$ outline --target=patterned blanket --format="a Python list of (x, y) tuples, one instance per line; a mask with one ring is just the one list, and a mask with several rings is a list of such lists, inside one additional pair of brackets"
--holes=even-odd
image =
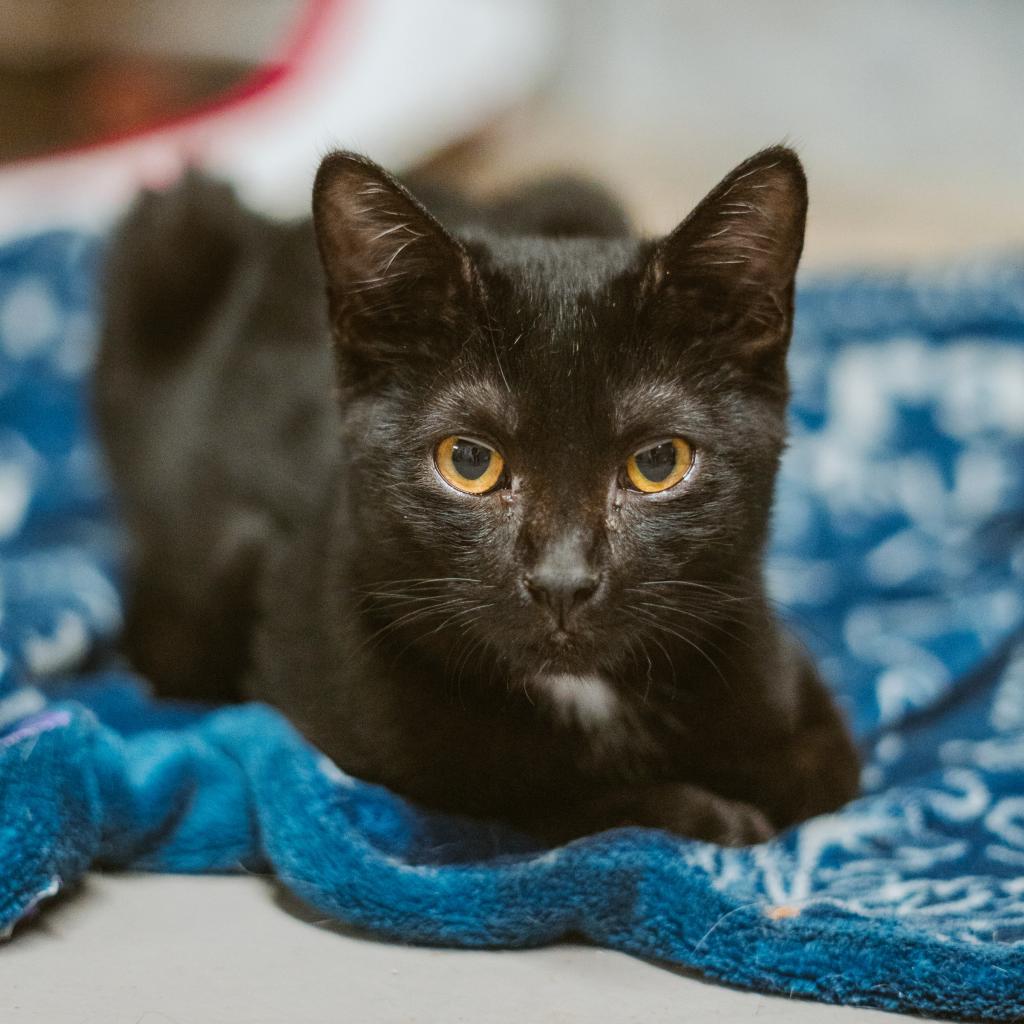
[(866, 758), (862, 798), (837, 814), (811, 821), (757, 848), (729, 850), (640, 829), (604, 833), (555, 850), (535, 851), (498, 828), (424, 813), (382, 789), (348, 777), (303, 742), (280, 716), (259, 704), (208, 711), (155, 701), (112, 657), (119, 626), (118, 538), (86, 412), (85, 389), (95, 338), (95, 277), (101, 246), (95, 239), (57, 233), (12, 244), (0, 252), (0, 926), (7, 934), (45, 898), (73, 884), (89, 867), (198, 872), (269, 872), (323, 913), (407, 941), (465, 946), (528, 946), (579, 933), (605, 946), (693, 967), (732, 984), (826, 1000), (963, 1017), (1009, 1020), (1024, 1016), (1024, 261), (991, 261), (918, 275), (850, 277), (804, 284), (791, 362), (794, 385), (793, 435), (777, 503), (770, 580), (778, 604), (820, 660), (850, 717)]

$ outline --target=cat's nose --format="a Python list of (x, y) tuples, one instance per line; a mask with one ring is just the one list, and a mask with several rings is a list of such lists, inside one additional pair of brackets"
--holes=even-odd
[(567, 627), (573, 612), (588, 601), (598, 589), (599, 579), (597, 573), (581, 568), (567, 570), (538, 570), (528, 574), (524, 578), (526, 589), (534, 600), (549, 610), (563, 630)]
[(565, 629), (574, 611), (589, 600), (597, 590), (600, 577), (574, 547), (563, 543), (554, 546), (533, 570), (524, 576), (525, 587), (535, 601), (548, 609), (555, 618), (560, 628)]
[(597, 538), (583, 530), (573, 528), (547, 540), (536, 554), (536, 559), (523, 576), (523, 583), (526, 590), (535, 602), (548, 610), (561, 630), (567, 631), (572, 615), (593, 598), (598, 589), (601, 576), (595, 563)]

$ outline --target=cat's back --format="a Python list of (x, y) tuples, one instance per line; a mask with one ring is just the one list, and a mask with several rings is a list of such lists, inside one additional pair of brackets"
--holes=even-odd
[(322, 279), (309, 224), (275, 224), (244, 209), (227, 187), (193, 174), (171, 192), (144, 194), (113, 238), (106, 263), (103, 328), (95, 382), (95, 408), (107, 455), (116, 477), (131, 484), (118, 489), (129, 516), (140, 501), (165, 501), (175, 493), (199, 497), (220, 483), (276, 506), (274, 493), (286, 472), (287, 449), (308, 449), (330, 409), (329, 390), (330, 365)]
[(309, 224), (274, 224), (244, 209), (228, 187), (191, 174), (170, 192), (144, 194), (111, 239), (106, 262), (102, 333), (94, 384), (94, 407), (116, 497), (127, 526), (130, 588), (125, 640), (130, 658), (166, 692), (215, 697), (231, 696), (245, 665), (254, 589), (268, 544), (314, 503), (336, 460), (336, 409), (330, 398), (332, 374), (322, 277)]

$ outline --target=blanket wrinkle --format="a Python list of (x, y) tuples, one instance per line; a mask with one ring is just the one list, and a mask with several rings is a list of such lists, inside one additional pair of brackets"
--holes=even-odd
[(725, 849), (642, 828), (615, 830), (547, 851), (499, 825), (431, 813), (338, 770), (271, 708), (257, 704), (211, 709), (158, 700), (112, 656), (121, 624), (121, 541), (87, 413), (88, 371), (95, 342), (96, 280), (102, 241), (59, 231), (0, 248), (0, 938), (91, 869), (271, 874), (320, 916), (402, 941), (460, 947), (529, 947), (571, 935), (759, 991), (956, 1018), (1007, 1021), (1024, 1018), (1024, 260), (1006, 257), (889, 275), (851, 274), (803, 282), (790, 362), (793, 380), (792, 441), (781, 472), (769, 568), (771, 592), (834, 687), (866, 757), (861, 798), (753, 848)]

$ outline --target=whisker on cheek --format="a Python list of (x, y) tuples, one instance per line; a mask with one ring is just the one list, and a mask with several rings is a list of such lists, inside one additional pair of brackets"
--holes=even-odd
[(482, 617), (478, 615), (474, 618), (462, 619), (462, 616), (478, 612), (491, 606), (482, 604), (460, 610), (447, 616), (440, 624), (433, 629), (419, 634), (411, 639), (399, 653), (399, 657), (403, 654), (412, 646), (425, 640), (443, 630), (457, 624), (463, 627), (477, 622)]
[(685, 608), (675, 606), (649, 602), (639, 602), (639, 606), (653, 611), (662, 610), (697, 621), (709, 629), (741, 644), (751, 651), (756, 649), (750, 641), (734, 631), (728, 630), (727, 625), (744, 625), (749, 632), (753, 627), (742, 619), (710, 619)]
[(673, 636), (695, 651), (706, 661), (722, 682), (726, 689), (732, 692), (732, 688), (718, 664), (696, 641), (662, 622), (648, 613), (642, 612), (634, 606), (630, 610), (639, 620), (667, 635)]
[(360, 646), (360, 650), (374, 644), (389, 633), (403, 626), (408, 626), (423, 618), (466, 603), (466, 598), (452, 598), (439, 603), (415, 609), (389, 621), (366, 638)]

